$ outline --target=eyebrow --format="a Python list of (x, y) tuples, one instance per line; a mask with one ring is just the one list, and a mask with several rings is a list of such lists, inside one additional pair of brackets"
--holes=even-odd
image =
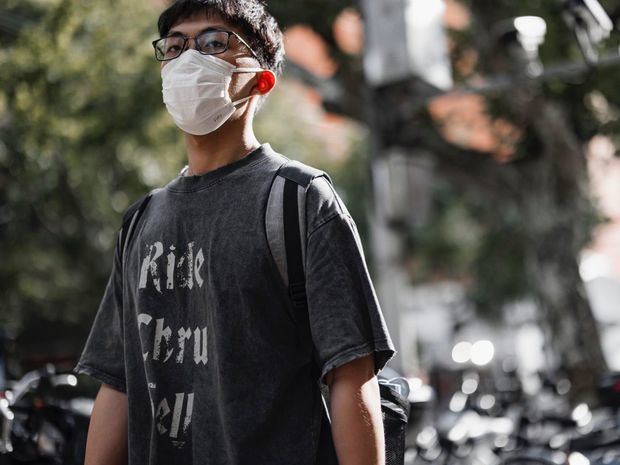
[[(222, 25), (213, 25), (215, 26), (210, 26), (203, 29), (199, 31), (196, 35), (199, 35), (210, 30), (213, 30), (226, 31), (225, 27)], [(185, 36), (182, 32), (174, 30), (170, 30), (167, 36)]]

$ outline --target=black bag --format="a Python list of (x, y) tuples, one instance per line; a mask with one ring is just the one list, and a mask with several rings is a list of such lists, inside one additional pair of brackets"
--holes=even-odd
[(388, 386), (389, 382), (384, 384), (380, 378), (379, 382), (385, 441), (386, 457), (386, 465), (404, 465), (405, 443), (410, 408), (410, 404), (407, 398)]

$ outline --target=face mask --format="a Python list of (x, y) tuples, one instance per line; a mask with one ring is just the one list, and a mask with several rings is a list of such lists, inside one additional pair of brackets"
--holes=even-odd
[(251, 98), (250, 96), (232, 102), (228, 90), (233, 73), (248, 72), (262, 72), (262, 68), (238, 68), (224, 60), (211, 55), (204, 55), (193, 49), (188, 49), (177, 58), (168, 63), (161, 71), (163, 100), (168, 110), (178, 127), (189, 134), (198, 135), (204, 135), (213, 132), (221, 126), (231, 117), (235, 110), (235, 106)]

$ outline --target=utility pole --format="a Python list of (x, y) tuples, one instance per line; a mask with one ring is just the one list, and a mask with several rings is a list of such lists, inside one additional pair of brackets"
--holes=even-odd
[(366, 83), (366, 109), (371, 137), (371, 165), (372, 193), (370, 217), (373, 260), (378, 295), (389, 330), (398, 352), (389, 366), (410, 377), (419, 370), (416, 338), (415, 334), (401, 332), (401, 313), (406, 306), (404, 289), (409, 285), (409, 277), (403, 265), (406, 257), (404, 235), (405, 229), (419, 227), (425, 223), (429, 208), (433, 167), (431, 155), (423, 152), (414, 152), (399, 145), (398, 140), (390, 140), (384, 119), (389, 117), (390, 110), (378, 97), (379, 93), (389, 92), (392, 85), (415, 78), (429, 84), (436, 90), (446, 90), (453, 86), (443, 27), (444, 0), (361, 0), (361, 9), (365, 24), (364, 70)]

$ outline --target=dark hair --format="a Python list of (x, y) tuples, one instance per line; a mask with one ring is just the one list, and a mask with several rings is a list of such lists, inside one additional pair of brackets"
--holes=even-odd
[(158, 28), (160, 36), (166, 36), (172, 27), (179, 22), (198, 12), (205, 12), (208, 17), (216, 15), (230, 25), (239, 29), (245, 39), (255, 52), (262, 66), (274, 72), (278, 77), (281, 73), (282, 64), (284, 57), (284, 51), (282, 33), (275, 18), (267, 11), (266, 4), (259, 0), (175, 0), (168, 8), (161, 13), (158, 22)]

